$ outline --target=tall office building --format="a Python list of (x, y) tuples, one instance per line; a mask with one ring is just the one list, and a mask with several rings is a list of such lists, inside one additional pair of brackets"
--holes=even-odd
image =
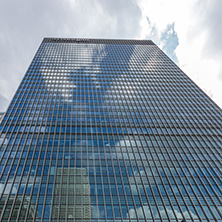
[(18, 89), (1, 123), (0, 150), (1, 159), (0, 206), (0, 217), (1, 222), (12, 221), (40, 221), (129, 222), (167, 222), (196, 221), (209, 222), (222, 221), (222, 112), (206, 94), (195, 85), (152, 41), (85, 39), (69, 39), (45, 38), (39, 48)]

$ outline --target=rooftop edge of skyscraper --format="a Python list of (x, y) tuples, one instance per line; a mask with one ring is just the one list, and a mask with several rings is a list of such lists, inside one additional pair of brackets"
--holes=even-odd
[(124, 39), (105, 39), (87, 38), (54, 38), (46, 37), (43, 39), (43, 43), (79, 43), (96, 44), (116, 44), (137, 45), (155, 45), (152, 40), (142, 40)]

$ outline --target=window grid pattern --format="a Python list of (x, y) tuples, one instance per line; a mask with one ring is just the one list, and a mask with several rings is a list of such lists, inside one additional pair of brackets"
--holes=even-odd
[(154, 44), (150, 41), (127, 40), (71, 39), (55, 39), (45, 38), (40, 46), (11, 103), (1, 122), (0, 149), (0, 213), (1, 221), (118, 221), (183, 221), (222, 221), (222, 141), (221, 134), (222, 112), (207, 95), (202, 91)]

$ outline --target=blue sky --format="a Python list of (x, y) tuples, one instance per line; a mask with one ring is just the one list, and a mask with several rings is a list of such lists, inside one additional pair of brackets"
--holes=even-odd
[(61, 1), (57, 0), (29, 0), (11, 1), (1, 0), (0, 5), (0, 89), (0, 111), (5, 111), (43, 38), (50, 37), (118, 38), (137, 39), (151, 39), (194, 81), (222, 108), (222, 22), (222, 7), (221, 0), (188, 0), (184, 1), (178, 0), (87, 0), (65, 0)]

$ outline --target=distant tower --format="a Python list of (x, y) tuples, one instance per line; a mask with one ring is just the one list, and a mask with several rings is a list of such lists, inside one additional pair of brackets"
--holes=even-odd
[(66, 214), (69, 219), (75, 218), (79, 220), (83, 218), (85, 219), (82, 221), (87, 221), (91, 218), (90, 213), (91, 209), (90, 202), (90, 190), (89, 179), (86, 173), (86, 169), (76, 168), (63, 168), (57, 169), (55, 189), (54, 190), (53, 200), (52, 217), (55, 218), (66, 218)]

